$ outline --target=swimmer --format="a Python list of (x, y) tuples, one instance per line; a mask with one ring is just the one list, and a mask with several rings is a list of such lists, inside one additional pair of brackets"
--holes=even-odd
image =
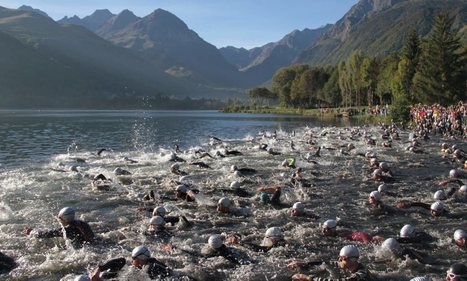
[(108, 191), (113, 186), (113, 182), (111, 179), (107, 178), (102, 174), (95, 175), (91, 182), (91, 186), (96, 189), (99, 190)]
[(324, 222), (321, 229), (323, 236), (332, 237), (341, 237), (349, 240), (356, 241), (360, 241), (364, 243), (368, 243), (372, 242), (381, 241), (383, 238), (379, 236), (373, 236), (365, 232), (361, 231), (354, 231), (346, 230), (337, 232), (337, 221), (331, 219)]
[(180, 165), (177, 163), (173, 164), (172, 164), (170, 168), (171, 172), (171, 173), (182, 176), (186, 175), (189, 174), (184, 171), (180, 170)]
[(128, 171), (120, 167), (117, 167), (113, 172), (114, 174), (118, 176), (123, 175), (131, 175), (131, 172)]
[(447, 270), (446, 275), (446, 281), (466, 281), (467, 279), (467, 266), (463, 264), (459, 263), (455, 263), (457, 264), (454, 264)]
[(305, 210), (305, 205), (301, 202), (296, 202), (291, 209), (291, 216), (294, 217), (304, 217), (316, 219), (319, 219), (319, 216), (316, 215)]
[(432, 242), (436, 239), (424, 231), (417, 231), (412, 225), (408, 224), (405, 224), (401, 229), (399, 235), (396, 239), (397, 242), (406, 244), (407, 243), (411, 243), (424, 244)]
[(170, 155), (169, 161), (174, 162), (186, 162), (186, 160), (178, 156), (177, 155), (176, 153), (172, 152)]
[(167, 216), (166, 213), (167, 213), (165, 207), (161, 206), (160, 206), (153, 209), (152, 214), (154, 216), (160, 216), (163, 218), (164, 218), (165, 223), (169, 223), (173, 226), (178, 223), (179, 223), (181, 219), (183, 223), (188, 226), (192, 224), (192, 222), (188, 221), (186, 217), (182, 215), (183, 216)]
[(393, 197), (397, 197), (397, 193), (392, 192), (387, 190), (388, 188), (388, 186), (384, 183), (378, 186), (378, 193), (379, 191), (381, 195), (385, 195)]
[(25, 235), (33, 235), (34, 237), (41, 238), (66, 237), (64, 238), (70, 240), (72, 247), (76, 249), (81, 247), (85, 244), (90, 244), (94, 242), (94, 234), (89, 225), (89, 224), (83, 221), (75, 219), (75, 209), (68, 207), (64, 207), (66, 208), (61, 209), (57, 217), (61, 225), (61, 227), (57, 229), (49, 230), (33, 230), (32, 228), (26, 227), (22, 230)]
[(274, 156), (277, 155), (281, 155), (281, 153), (279, 152), (274, 151), (273, 148), (271, 148), (271, 147), (267, 149), (267, 153)]
[(236, 150), (230, 150), (230, 151), (226, 149), (225, 149), (224, 153), (226, 154), (224, 155), (231, 156), (238, 156), (243, 155), (242, 153)]
[[(150, 252), (147, 247), (142, 245), (134, 248), (131, 254), (132, 259), (131, 264), (134, 268), (141, 269), (145, 269), (149, 278), (152, 279), (158, 279), (173, 276), (173, 271), (163, 263), (152, 257)], [(117, 276), (119, 271), (125, 266), (126, 262), (124, 258), (114, 259), (114, 261), (118, 261), (117, 266), (113, 266), (113, 268), (107, 269), (99, 266), (92, 272), (90, 276), (92, 281), (100, 281), (104, 279), (108, 279), (110, 274), (114, 279)], [(103, 276), (100, 274), (103, 273)]]
[(195, 189), (192, 189), (190, 190), (187, 185), (181, 184), (176, 187), (176, 198), (184, 200), (188, 202), (192, 202), (195, 201), (196, 198), (195, 197), (198, 192), (199, 194), (199, 190)]
[(414, 250), (409, 248), (402, 248), (395, 238), (388, 238), (381, 244), (381, 249), (392, 256), (402, 260), (406, 260), (408, 256), (408, 258), (416, 260), (423, 264), (431, 264), (438, 263), (434, 259), (423, 253)]
[(237, 196), (242, 197), (250, 197), (253, 195), (245, 189), (241, 187), (241, 185), (239, 181), (232, 181), (230, 185), (230, 189), (225, 189), (227, 188), (221, 189), (222, 192), (227, 193), (231, 193)]
[[(339, 257), (339, 261), (329, 261), (324, 263), (327, 265), (338, 268), (344, 269), (346, 273), (346, 277), (339, 278), (321, 278), (315, 277), (311, 275), (307, 275), (299, 273), (293, 275), (291, 280), (316, 281), (353, 280), (358, 281), (373, 280), (372, 275), (366, 267), (358, 261), (359, 257), (359, 252), (358, 248), (354, 245), (347, 245), (340, 250)], [(315, 262), (295, 261), (288, 264), (287, 267), (291, 269), (305, 267), (307, 267), (318, 264)]]
[(3, 274), (5, 274), (9, 272), (18, 266), (14, 259), (0, 252), (0, 275)]
[[(264, 186), (257, 189), (257, 191), (260, 195), (260, 201), (265, 204), (270, 204), (274, 206), (278, 206), (281, 205), (280, 199), (281, 195), (281, 186), (279, 185), (271, 185), (269, 186)], [(268, 195), (272, 193), (272, 198)]]
[(454, 242), (459, 248), (463, 249), (467, 248), (467, 233), (465, 230), (461, 229), (457, 229), (454, 233), (453, 238), (454, 238)]
[(389, 182), (393, 182), (395, 180), (391, 175), (386, 173), (386, 174), (379, 168), (378, 168), (374, 170), (371, 175), (371, 179), (375, 181)]
[(283, 235), (281, 228), (277, 227), (269, 227), (265, 233), (265, 236), (261, 244), (262, 245), (258, 245), (253, 243), (241, 243), (243, 244), (250, 249), (256, 252), (260, 252), (265, 253), (271, 250), (272, 248), (277, 247), (284, 246), (286, 245), (286, 241), (284, 240)]
[(149, 224), (149, 226), (147, 230), (143, 232), (144, 235), (155, 238), (161, 239), (164, 243), (168, 243), (168, 240), (174, 235), (166, 229), (165, 226), (166, 223), (163, 217), (159, 216), (154, 216), (150, 219)]
[(231, 200), (227, 197), (223, 197), (218, 200), (216, 207), (216, 208), (218, 212), (224, 214), (228, 214), (236, 216), (248, 216), (250, 212), (249, 209), (245, 208), (236, 208)]
[(189, 164), (192, 165), (196, 166), (200, 168), (208, 169), (212, 169), (209, 165), (203, 162), (199, 161), (195, 162), (193, 162)]
[(238, 171), (241, 175), (252, 175), (256, 173), (257, 171), (255, 169), (251, 168), (239, 168), (235, 165), (232, 165), (231, 168), (231, 172), (233, 172), (233, 173)]
[(246, 255), (240, 252), (236, 249), (232, 247), (227, 247), (224, 243), (222, 235), (215, 234), (210, 236), (208, 240), (208, 246), (207, 253), (203, 256), (207, 258), (220, 256), (233, 263), (239, 265), (251, 264), (252, 262)]
[(370, 212), (373, 214), (377, 215), (384, 214), (393, 214), (398, 210), (384, 204), (381, 200), (381, 193), (377, 191), (372, 191), (369, 196), (368, 199), (368, 203), (370, 208)]
[(286, 159), (282, 162), (281, 166), (286, 167), (294, 169), (296, 168), (295, 163), (296, 163), (296, 159), (294, 157), (290, 157)]
[(424, 209), (429, 210), (432, 217), (443, 217), (455, 219), (458, 218), (464, 218), (465, 214), (463, 213), (453, 214), (449, 212), (441, 201), (437, 201), (432, 204), (431, 205), (426, 203), (420, 202), (401, 202), (397, 203), (397, 208), (406, 209), (412, 207), (420, 207)]

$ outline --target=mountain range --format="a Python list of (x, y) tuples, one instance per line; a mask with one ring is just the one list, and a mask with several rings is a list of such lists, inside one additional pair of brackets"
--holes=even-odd
[(422, 36), (429, 32), (434, 15), (441, 11), (447, 11), (455, 18), (454, 29), (460, 30), (465, 43), (467, 34), (467, 0), (360, 0), (338, 22), (315, 29), (294, 30), (278, 41), (248, 50), (231, 46), (219, 49), (204, 40), (181, 20), (170, 12), (159, 9), (141, 18), (126, 10), (114, 15), (108, 10), (98, 10), (82, 19), (76, 16), (54, 21), (42, 11), (26, 6), (15, 9), (0, 8), (0, 52), (9, 55), (0, 57), (0, 98), (0, 107), (29, 107), (33, 105), (43, 107), (84, 107), (95, 106), (104, 107), (121, 103), (122, 108), (136, 105), (126, 101), (139, 99), (144, 96), (167, 96), (177, 98), (192, 97), (196, 98), (205, 97), (223, 99), (243, 96), (247, 89), (268, 82), (277, 69), (294, 63), (333, 64), (345, 59), (353, 50), (360, 49), (372, 55), (386, 55), (401, 49), (406, 33), (415, 27)]

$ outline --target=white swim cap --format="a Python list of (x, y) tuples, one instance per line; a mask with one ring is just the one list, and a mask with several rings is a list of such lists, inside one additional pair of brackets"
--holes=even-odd
[(161, 226), (165, 225), (165, 221), (163, 217), (159, 216), (153, 216), (150, 220), (150, 224), (156, 226)]
[(271, 153), (272, 151), (273, 153), (273, 150), (270, 146), (267, 150), (267, 152)]
[(300, 210), (304, 210), (305, 208), (304, 204), (301, 202), (298, 202), (294, 203), (294, 204), (292, 208), (295, 209)]
[(265, 237), (268, 238), (272, 237), (277, 238), (283, 237), (282, 236), (282, 232), (281, 228), (277, 227), (270, 227), (272, 228), (268, 228), (265, 234)]
[(467, 191), (467, 185), (462, 185), (459, 190), (461, 192), (462, 192), (466, 193)]
[(369, 197), (373, 197), (374, 198), (378, 201), (382, 200), (381, 199), (381, 193), (378, 191), (372, 191), (369, 196)]
[(185, 185), (179, 185), (176, 187), (176, 191), (181, 191), (179, 192), (186, 193), (188, 191), (188, 187)]
[(389, 165), (385, 162), (381, 162), (379, 165), (379, 168), (384, 171), (384, 170), (388, 170), (389, 169)]
[(378, 192), (379, 192), (381, 193), (386, 191), (387, 185), (384, 183), (378, 186)]
[(458, 145), (457, 144), (453, 144), (455, 145), (451, 145), (453, 146), (451, 147), (454, 152), (457, 148), (458, 150)]
[(377, 158), (371, 158), (370, 161), (371, 164), (373, 164), (377, 162)]
[(235, 172), (234, 170), (234, 175), (238, 177), (242, 177), (242, 173), (241, 175), (240, 171), (236, 170)]
[(326, 221), (323, 224), (323, 229), (324, 227), (329, 228), (335, 228), (337, 224), (337, 221), (332, 219), (330, 219)]
[(407, 224), (403, 226), (400, 231), (400, 237), (405, 238), (412, 237), (415, 231), (415, 229), (412, 225), (408, 224)]
[(434, 199), (437, 200), (446, 200), (447, 198), (445, 192), (443, 190), (439, 190), (435, 192), (434, 195)]
[(60, 218), (64, 221), (66, 222), (70, 222), (74, 221), (75, 217), (75, 211), (73, 208), (69, 207), (64, 207), (66, 208), (63, 208), (59, 211), (58, 216)]
[(91, 279), (86, 275), (82, 275), (75, 277), (74, 281), (91, 281)]
[(224, 207), (230, 207), (231, 203), (231, 200), (230, 199), (226, 197), (222, 197), (220, 200), (219, 198), (218, 205), (220, 205)]
[(184, 175), (186, 176), (182, 176), (179, 178), (179, 182), (183, 182), (182, 183), (189, 180), (189, 175)]
[(457, 229), (454, 233), (454, 240), (458, 240), (462, 238), (467, 238), (467, 232), (465, 230), (461, 229)]
[(442, 211), (444, 208), (444, 204), (442, 202), (438, 201), (436, 202), (435, 202), (431, 205), (430, 209), (433, 210), (438, 211)]
[(236, 181), (234, 181), (230, 184), (230, 188), (235, 189), (241, 188), (240, 187), (240, 182)]
[(233, 172), (234, 172), (238, 170), (238, 167), (236, 165), (232, 165), (230, 169), (232, 173)]
[(171, 165), (171, 169), (179, 169), (180, 165), (178, 163), (174, 163), (176, 164)]
[(137, 259), (145, 261), (146, 260), (150, 258), (151, 256), (150, 252), (146, 246), (141, 245), (133, 249), (132, 253), (131, 255), (133, 259)]
[(211, 235), (208, 240), (208, 242), (209, 246), (213, 248), (213, 249), (217, 249), (221, 247), (223, 244), (223, 240), (221, 235), (217, 234), (213, 235)]
[(451, 169), (449, 173), (449, 176), (452, 178), (457, 178), (459, 177), (459, 173), (457, 169)]
[(392, 238), (387, 238), (382, 244), (382, 248), (389, 250), (392, 252), (397, 251), (400, 249), (400, 245), (398, 241), (396, 239)]
[(456, 149), (453, 153), (454, 155), (459, 156), (461, 155), (461, 150), (460, 149)]
[(357, 247), (358, 246), (352, 245), (346, 245), (348, 246), (344, 246), (340, 251), (339, 256), (352, 257), (359, 257), (359, 251)]
[(424, 276), (422, 277), (415, 277), (409, 280), (410, 281), (431, 281), (431, 278)]
[(156, 207), (153, 211), (153, 216), (163, 216), (161, 217), (165, 216), (166, 212), (166, 211), (165, 207), (161, 206)]
[(287, 166), (288, 164), (288, 162), (286, 158), (282, 163), (281, 165), (283, 166)]
[(383, 172), (382, 170), (378, 168), (379, 169), (375, 169), (372, 174), (374, 175), (381, 176), (382, 176)]

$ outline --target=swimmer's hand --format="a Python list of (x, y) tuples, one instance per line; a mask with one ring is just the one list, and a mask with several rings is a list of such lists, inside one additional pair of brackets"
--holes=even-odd
[(29, 235), (31, 233), (32, 229), (33, 228), (28, 227), (24, 227), (22, 231), (23, 234), (25, 235)]
[(239, 242), (239, 237), (238, 237), (234, 235), (230, 235), (226, 237), (225, 238), (225, 243), (230, 245), (234, 244), (238, 244)]
[[(300, 267), (304, 267), (308, 265), (308, 263), (304, 261), (292, 261), (294, 262), (290, 262), (287, 266), (287, 268), (291, 269), (295, 269)], [(303, 279), (298, 279), (301, 280)]]
[(90, 277), (91, 281), (101, 281), (100, 275), (101, 271), (99, 267), (97, 267), (90, 275)]
[(401, 201), (403, 202), (398, 202), (396, 205), (396, 207), (402, 209), (406, 209), (411, 207), (411, 204), (408, 202), (407, 202)]
[(298, 273), (292, 276), (292, 280), (308, 281), (312, 281), (314, 279), (312, 278), (314, 277), (310, 276), (304, 274)]

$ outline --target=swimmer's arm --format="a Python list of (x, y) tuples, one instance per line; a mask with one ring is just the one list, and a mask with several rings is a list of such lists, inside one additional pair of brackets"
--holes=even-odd
[(57, 228), (59, 229), (47, 230), (38, 230), (31, 233), (34, 237), (41, 238), (48, 238), (61, 237), (63, 236), (63, 232), (62, 228)]

